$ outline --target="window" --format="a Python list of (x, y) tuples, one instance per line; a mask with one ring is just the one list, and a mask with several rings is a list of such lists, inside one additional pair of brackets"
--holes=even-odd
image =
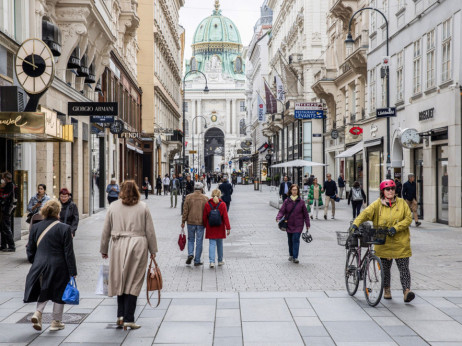
[(442, 46), (442, 83), (451, 79), (451, 27), (452, 21), (449, 19), (443, 23)]
[[(377, 29), (377, 22), (376, 24), (377, 12), (375, 11), (370, 11), (370, 23), (371, 33), (374, 33)], [(376, 6), (375, 0), (371, 0), (370, 3), (371, 8)]]
[(405, 6), (405, 0), (397, 0), (397, 9), (399, 10)]
[(426, 84), (426, 88), (429, 89), (435, 86), (435, 65), (436, 67), (435, 60), (435, 30), (433, 30), (426, 34), (427, 42), (427, 57)]
[(197, 61), (195, 57), (192, 57), (190, 63), (191, 70), (197, 70)]
[(237, 57), (234, 62), (234, 66), (235, 72), (240, 73), (242, 73), (243, 68), (242, 63), (242, 59), (239, 57)]
[(404, 70), (403, 72), (404, 67), (403, 60), (403, 56), (404, 52), (402, 51), (397, 54), (397, 101), (403, 101), (404, 97), (404, 83), (403, 76)]
[(369, 94), (370, 108), (371, 112), (374, 112), (376, 109), (376, 68), (374, 68), (370, 70), (370, 79), (369, 77), (370, 83), (370, 96)]
[(246, 101), (240, 101), (240, 112), (244, 112), (246, 111), (245, 102)]
[(188, 112), (188, 105), (189, 103), (185, 101), (184, 104), (184, 111), (187, 112)]
[(421, 39), (415, 41), (413, 47), (413, 80), (413, 94), (417, 94), (421, 92)]

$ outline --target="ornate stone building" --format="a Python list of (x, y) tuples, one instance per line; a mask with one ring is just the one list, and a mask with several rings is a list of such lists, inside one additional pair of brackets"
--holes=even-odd
[[(317, 136), (323, 133), (323, 123), (321, 119), (294, 120), (294, 107), (296, 102), (305, 102), (320, 101), (319, 97), (313, 92), (312, 87), (314, 80), (314, 71), (323, 65), (323, 55), (327, 46), (327, 31), (325, 19), (329, 1), (307, 0), (269, 0), (268, 5), (273, 11), (273, 23), (270, 40), (268, 44), (270, 69), (268, 83), (273, 86), (275, 76), (281, 78), (285, 91), (285, 104), (278, 103), (278, 113), (268, 117), (268, 121), (264, 129), (264, 134), (270, 137), (275, 149), (272, 162), (277, 163), (298, 159), (303, 159), (318, 162), (323, 162), (323, 148), (322, 137)], [(324, 173), (322, 167), (314, 167), (313, 169), (307, 168), (303, 171), (291, 168), (288, 173), (295, 183), (301, 181), (301, 175), (311, 172), (319, 177)], [(284, 109), (284, 121), (281, 114)], [(276, 175), (282, 175), (279, 169)]]
[(138, 68), (141, 72), (138, 79), (143, 92), (142, 129), (143, 128), (145, 145), (151, 148), (152, 154), (151, 158), (145, 160), (145, 165), (150, 168), (145, 170), (145, 175), (153, 179), (159, 175), (164, 175), (171, 172), (174, 168), (174, 156), (181, 151), (182, 147), (181, 143), (182, 135), (179, 131), (181, 114), (181, 66), (182, 56), (181, 33), (185, 31), (179, 26), (179, 10), (184, 4), (183, 0), (139, 0), (141, 24), (139, 34)]
[(209, 91), (206, 95), (203, 91), (206, 84), (203, 76), (199, 73), (191, 73), (186, 77), (185, 94), (186, 117), (187, 121), (186, 132), (187, 152), (194, 149), (198, 154), (189, 155), (190, 167), (194, 167), (199, 171), (212, 172), (216, 171), (231, 172), (244, 169), (249, 161), (238, 156), (237, 149), (241, 149), (241, 141), (245, 136), (245, 116), (246, 112), (244, 52), (239, 31), (232, 20), (222, 15), (219, 2), (217, 0), (212, 15), (202, 20), (194, 33), (192, 47), (193, 55), (186, 63), (186, 73), (192, 70), (198, 70), (206, 74)]

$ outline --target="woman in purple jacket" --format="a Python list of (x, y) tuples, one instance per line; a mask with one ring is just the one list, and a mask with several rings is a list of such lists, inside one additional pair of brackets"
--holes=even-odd
[(298, 256), (299, 254), (300, 238), (305, 223), (308, 231), (310, 227), (310, 221), (308, 212), (304, 201), (300, 197), (300, 190), (298, 185), (292, 184), (289, 190), (290, 197), (285, 200), (276, 218), (277, 223), (283, 216), (288, 217), (287, 231), (289, 250), (290, 255), (289, 260), (295, 263), (299, 263)]

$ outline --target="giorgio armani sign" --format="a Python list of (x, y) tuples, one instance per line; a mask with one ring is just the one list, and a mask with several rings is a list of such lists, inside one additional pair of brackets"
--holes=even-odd
[(118, 102), (68, 102), (68, 115), (73, 116), (102, 116), (106, 115), (113, 116), (118, 116)]

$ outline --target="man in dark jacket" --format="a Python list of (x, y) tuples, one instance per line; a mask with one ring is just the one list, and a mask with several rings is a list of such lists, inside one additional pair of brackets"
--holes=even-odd
[(0, 196), (0, 223), (1, 245), (0, 250), (7, 252), (15, 252), (15, 246), (13, 234), (11, 229), (11, 225), (12, 215), (16, 207), (15, 187), (12, 181), (12, 177), (11, 173), (7, 172), (3, 174), (3, 178), (6, 183)]
[(75, 235), (75, 233), (78, 227), (79, 221), (79, 214), (77, 205), (72, 201), (71, 194), (67, 188), (62, 188), (59, 193), (59, 199), (61, 203), (61, 209), (59, 217), (60, 221), (65, 224), (69, 225), (73, 238)]
[(401, 198), (402, 196), (402, 183), (401, 183), (399, 178), (397, 176), (395, 179), (396, 190), (395, 191), (395, 195)]
[(342, 198), (343, 198), (343, 192), (345, 188), (345, 183), (343, 174), (340, 174), (338, 178), (338, 182), (339, 196), (337, 197)]
[(331, 175), (330, 173), (326, 174), (327, 179), (324, 183), (323, 188), (323, 192), (325, 192), (325, 200), (324, 215), (324, 219), (327, 220), (327, 216), (329, 205), (329, 203), (332, 203), (332, 219), (335, 219), (335, 200), (337, 193), (337, 186), (334, 180), (332, 180)]
[(231, 196), (233, 192), (233, 188), (231, 184), (228, 181), (227, 177), (225, 175), (223, 178), (223, 182), (224, 183), (220, 184), (219, 189), (220, 190), (222, 194), (221, 198), (225, 203), (227, 207), (228, 212), (229, 210), (231, 200)]
[(408, 175), (408, 180), (407, 182), (403, 184), (402, 195), (403, 193), (403, 199), (405, 200), (413, 214), (413, 215), (415, 222), (415, 226), (419, 227), (422, 223), (418, 221), (417, 208), (418, 202), (417, 204), (416, 195), (416, 188), (415, 177), (412, 173)]
[(288, 176), (284, 176), (283, 180), (285, 180), (280, 184), (279, 195), (281, 197), (282, 197), (283, 202), (287, 199), (291, 185), (293, 184), (289, 181)]
[(191, 176), (188, 174), (186, 178), (185, 186), (186, 190), (186, 195), (190, 194), (194, 192), (194, 181), (192, 181)]
[(170, 182), (170, 186), (171, 198), (171, 208), (173, 208), (173, 196), (175, 196), (175, 209), (177, 205), (177, 198), (178, 194), (180, 191), (181, 185), (180, 181), (176, 176), (174, 173)]

